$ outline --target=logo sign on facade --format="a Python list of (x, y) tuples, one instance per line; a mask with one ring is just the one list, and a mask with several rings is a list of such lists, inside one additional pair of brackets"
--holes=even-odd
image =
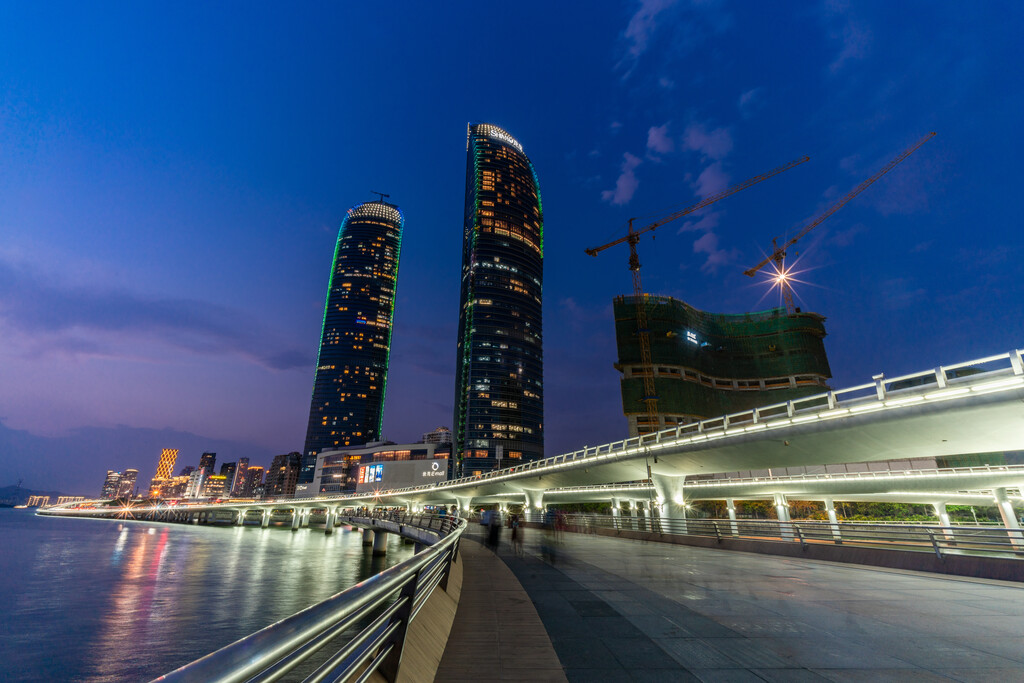
[(441, 470), (440, 465), (437, 461), (431, 463), (431, 469), (421, 472), (421, 477), (441, 477), (446, 475), (446, 472)]

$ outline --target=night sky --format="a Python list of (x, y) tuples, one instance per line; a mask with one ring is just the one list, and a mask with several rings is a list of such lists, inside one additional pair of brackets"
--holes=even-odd
[[(775, 3), (651, 0), (637, 2), (398, 3), (3, 3), (0, 7), (0, 418), (0, 486), (24, 476), (26, 486), (96, 494), (106, 468), (136, 467), (151, 477), (160, 452), (89, 436), (132, 428), (163, 431), (165, 448), (189, 443), (176, 468), (198, 462), (200, 443), (218, 443), (225, 460), (251, 454), (255, 465), (302, 446), (331, 258), (344, 211), (385, 191), (406, 217), (383, 433), (406, 442), (452, 420), (467, 121), (493, 122), (515, 135), (537, 168), (545, 214), (546, 449), (549, 455), (624, 437), (610, 300), (632, 290), (624, 245), (590, 258), (582, 250), (618, 238), (632, 215), (648, 221), (806, 153), (812, 161), (659, 230), (639, 245), (645, 288), (714, 312), (762, 311), (779, 300), (741, 272), (761, 259), (772, 238), (792, 233), (930, 130), (937, 137), (801, 242), (799, 306), (825, 315), (835, 388), (1023, 347), (1021, 315), (1024, 67), (1019, 44), (1024, 8), (1020, 2), (863, 2)], [(58, 444), (60, 453), (37, 459), (31, 444)]]

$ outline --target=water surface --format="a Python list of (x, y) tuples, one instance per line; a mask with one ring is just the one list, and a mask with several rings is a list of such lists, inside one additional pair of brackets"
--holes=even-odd
[(0, 615), (5, 635), (0, 640), (0, 681), (90, 681), (118, 683), (150, 680), (357, 583), (364, 578), (411, 556), (412, 549), (390, 534), (387, 558), (374, 558), (362, 547), (360, 533), (339, 528), (330, 537), (320, 529), (212, 527), (142, 522), (36, 517), (31, 510), (0, 509)]

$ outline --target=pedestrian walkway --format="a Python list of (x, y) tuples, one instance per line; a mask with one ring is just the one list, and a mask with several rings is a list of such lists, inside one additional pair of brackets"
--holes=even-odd
[[(1018, 584), (847, 565), (702, 548), (566, 533), (556, 545), (550, 561), (541, 560), (540, 531), (529, 530), (525, 555), (519, 558), (505, 545), (498, 553), (533, 602), (568, 681), (969, 681), (1024, 680), (1024, 589)], [(464, 607), (460, 604), (454, 627), (468, 632), (499, 623), (508, 598), (522, 593), (500, 590), (509, 582), (491, 563), (483, 571), (496, 574), (474, 597), (471, 623), (461, 623)], [(481, 647), (460, 645), (458, 651), (496, 664), (495, 634), (480, 634)], [(501, 676), (515, 678), (515, 670), (502, 669)], [(495, 680), (484, 671), (473, 680)], [(518, 680), (544, 680), (524, 673)], [(529, 634), (539, 634), (540, 628), (528, 627)], [(474, 573), (467, 560), (466, 577)]]
[(565, 682), (566, 678), (549, 638), (529, 596), (509, 569), (494, 553), (480, 545), (477, 537), (467, 533), (460, 542), (463, 576), (460, 599), (451, 632), (435, 678), (438, 683), (509, 681)]

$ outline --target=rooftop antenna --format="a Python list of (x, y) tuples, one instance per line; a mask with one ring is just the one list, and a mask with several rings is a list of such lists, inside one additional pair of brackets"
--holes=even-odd
[(379, 197), (378, 201), (381, 203), (387, 203), (383, 200), (390, 197), (390, 195), (388, 194), (383, 193), (376, 191), (369, 191), (373, 194), (375, 194), (379, 195)]

